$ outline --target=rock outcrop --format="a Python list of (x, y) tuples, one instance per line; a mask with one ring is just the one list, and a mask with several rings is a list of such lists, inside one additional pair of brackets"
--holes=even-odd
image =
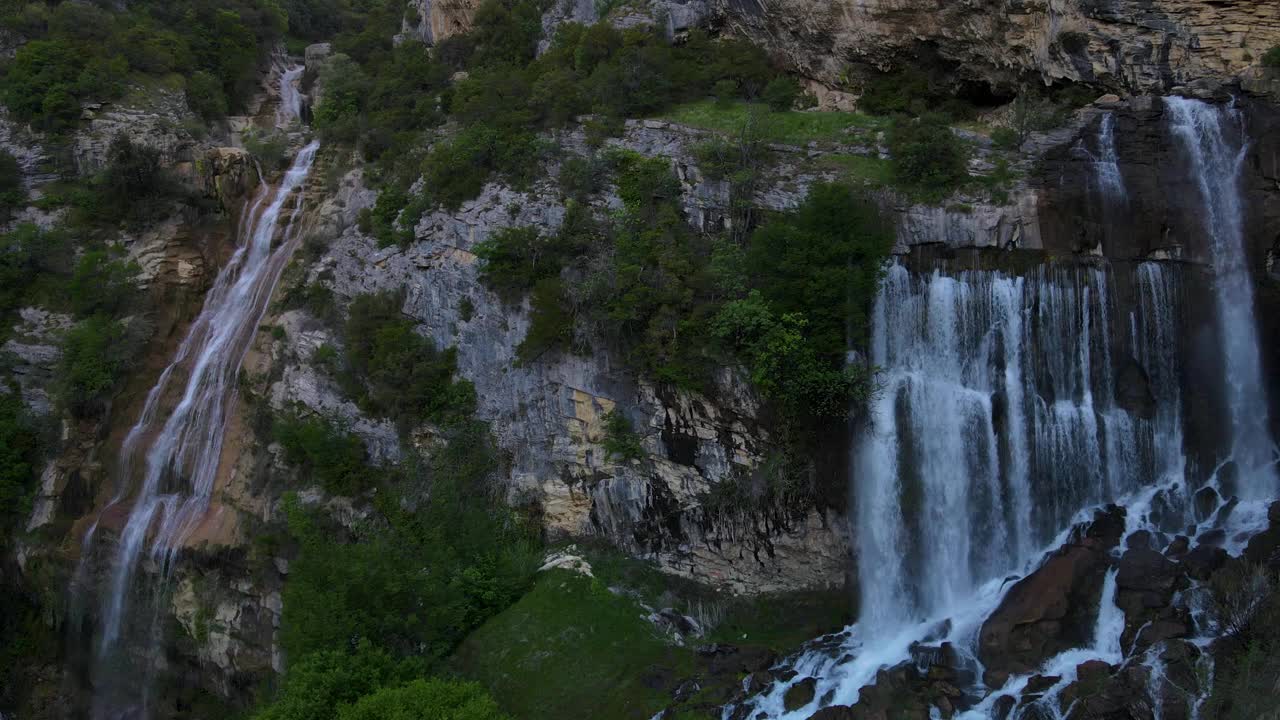
[(1268, 48), (1280, 43), (1280, 7), (1266, 0), (1221, 3), (1190, 0), (976, 0), (970, 3), (935, 0), (711, 0), (727, 26), (766, 47), (804, 75), (833, 88), (845, 87), (851, 69), (880, 70), (933, 64), (962, 88), (966, 82), (1010, 92), (1029, 79), (1040, 82), (1085, 81), (1137, 93), (1163, 92), (1199, 78), (1229, 78), (1257, 62)]
[(1039, 568), (1010, 588), (998, 608), (984, 623), (979, 634), (979, 656), (986, 668), (985, 682), (990, 687), (999, 687), (1010, 674), (1031, 672), (1052, 656), (1067, 649), (1086, 645), (1090, 642), (1104, 580), (1111, 563), (1109, 553), (1119, 542), (1124, 526), (1124, 511), (1113, 506), (1097, 513), (1092, 524), (1077, 530), (1072, 540), (1046, 558)]

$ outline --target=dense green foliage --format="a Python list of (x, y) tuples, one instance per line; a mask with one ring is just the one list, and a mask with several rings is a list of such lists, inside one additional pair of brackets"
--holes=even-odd
[(62, 355), (57, 372), (56, 392), (60, 403), (75, 416), (91, 416), (100, 413), (124, 381), (130, 369), (134, 366), (143, 340), (130, 324), (99, 314), (90, 317), (74, 326), (66, 333), (62, 348)]
[(39, 448), (39, 435), (33, 421), (27, 414), (16, 385), (0, 388), (0, 552), (4, 551), (15, 523), (27, 514), (29, 495), (36, 476), (36, 464)]
[(378, 479), (378, 473), (367, 465), (367, 452), (359, 437), (323, 418), (313, 417), (286, 416), (277, 419), (273, 426), (274, 436), (286, 452), (286, 458), (320, 483), (323, 488), (331, 494), (348, 496), (355, 495), (373, 486)]
[(21, 2), (8, 4), (0, 26), (26, 40), (5, 68), (0, 97), (17, 118), (58, 133), (76, 126), (83, 102), (116, 98), (133, 76), (176, 76), (188, 78), (186, 86), (191, 107), (207, 117), (218, 116), (228, 107), (238, 107), (255, 87), (257, 67), (286, 28), (286, 14), (272, 0), (230, 0), (213, 4), (198, 0), (144, 0), (130, 3), (126, 11), (109, 2)]
[(679, 203), (680, 189), (667, 160), (614, 152), (618, 193), (625, 207), (603, 228), (573, 211), (557, 236), (545, 237), (530, 228), (508, 228), (479, 245), (482, 281), (509, 301), (531, 292), (532, 322), (520, 356), (527, 362), (548, 351), (581, 349), (580, 336), (598, 333), (631, 367), (653, 379), (685, 387), (703, 388), (715, 366), (726, 362), (746, 364), (757, 390), (786, 410), (791, 419), (843, 416), (868, 390), (865, 372), (845, 365), (846, 350), (861, 344), (866, 333), (866, 316), (892, 242), (892, 231), (880, 222), (876, 209), (844, 185), (818, 185), (794, 216), (778, 216), (750, 234), (743, 246), (730, 239), (716, 242), (696, 232), (683, 220)]
[(480, 431), (470, 431), (477, 436), (455, 438), (443, 455), (424, 467), (400, 468), (405, 481), (431, 490), (412, 510), (381, 504), (381, 519), (357, 530), (356, 542), (340, 542), (314, 518), (298, 508), (290, 510), (290, 529), (301, 545), (292, 566), (284, 597), (283, 643), (293, 658), (300, 658), (309, 652), (331, 648), (349, 648), (361, 638), (402, 655), (416, 655), (432, 660), (444, 657), (474, 626), (521, 595), (536, 561), (536, 548), (517, 519), (498, 509), (487, 494), (484, 478), (472, 475), (479, 464), (491, 462), (492, 449)]
[(1262, 58), (1262, 64), (1267, 67), (1276, 68), (1280, 68), (1280, 45), (1276, 45), (1267, 51)]
[[(590, 26), (561, 24), (546, 53), (536, 54), (543, 7), (538, 0), (488, 0), (476, 10), (471, 33), (447, 40), (431, 55), (413, 43), (360, 55), (347, 35), (335, 39), (335, 49), (346, 54), (332, 58), (325, 72), (326, 94), (315, 113), (317, 127), (331, 136), (360, 144), (367, 158), (381, 160), (379, 170), (388, 185), (366, 221), (384, 243), (407, 239), (405, 232), (424, 210), (438, 205), (453, 208), (474, 197), (495, 174), (519, 189), (534, 180), (550, 150), (537, 131), (556, 128), (589, 112), (610, 119), (595, 125), (617, 127), (616, 119), (641, 116), (714, 93), (732, 98), (758, 98), (768, 88), (768, 101), (780, 107), (793, 103), (797, 89), (792, 81), (781, 80), (761, 50), (743, 41), (716, 41), (697, 31), (682, 44), (670, 44), (659, 31), (643, 27), (621, 31), (604, 22)], [(412, 150), (422, 134), (448, 116), (459, 123), (457, 131), (438, 139), (425, 156)], [(421, 198), (411, 198), (408, 188), (421, 176)], [(450, 86), (449, 76), (461, 68), (467, 76)]]
[(937, 114), (927, 114), (915, 119), (901, 117), (896, 120), (888, 136), (889, 151), (893, 159), (896, 178), (900, 183), (928, 192), (942, 194), (957, 186), (967, 177), (968, 150), (952, 131), (945, 117)]
[(494, 701), (480, 685), (436, 679), (417, 679), (399, 687), (387, 687), (360, 699), (354, 704), (339, 711), (339, 720), (506, 720), (507, 716), (502, 713)]
[(378, 415), (389, 417), (403, 430), (422, 422), (454, 423), (469, 415), (475, 404), (474, 390), (470, 382), (454, 379), (456, 362), (454, 349), (440, 350), (427, 338), (417, 333), (414, 323), (402, 314), (403, 296), (397, 293), (358, 296), (350, 305), (343, 332), (346, 366), (340, 374), (344, 387), (366, 409)]
[(602, 443), (609, 457), (625, 461), (641, 459), (645, 453), (638, 434), (627, 417), (621, 412), (615, 408), (607, 413), (605, 417), (605, 436)]

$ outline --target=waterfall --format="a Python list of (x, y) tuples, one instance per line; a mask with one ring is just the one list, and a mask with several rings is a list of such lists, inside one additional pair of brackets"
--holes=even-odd
[(1242, 116), (1232, 108), (1214, 106), (1199, 101), (1177, 97), (1164, 98), (1171, 131), (1180, 142), (1191, 167), (1203, 204), (1204, 229), (1211, 241), (1223, 374), (1223, 386), (1229, 417), (1231, 443), (1230, 456), (1239, 470), (1239, 495), (1248, 501), (1273, 497), (1280, 488), (1274, 465), (1276, 451), (1269, 432), (1268, 405), (1257, 337), (1252, 280), (1247, 256), (1240, 174), (1247, 149)]
[(1083, 509), (1135, 489), (1135, 480), (1150, 477), (1154, 426), (1116, 406), (1109, 348), (1109, 281), (1103, 269), (1045, 267), (1027, 279), (982, 271), (915, 278), (902, 266), (890, 268), (873, 316), (872, 363), (882, 369), (880, 392), (871, 409), (871, 426), (857, 446), (853, 481), (858, 517), (863, 614), (873, 627), (891, 629), (946, 612), (988, 580), (1017, 569)]
[(1105, 198), (1123, 205), (1127, 200), (1127, 192), (1119, 165), (1114, 133), (1115, 116), (1111, 113), (1105, 113), (1100, 123), (1098, 139), (1099, 152), (1093, 162), (1098, 176), (1100, 188)]
[[(1164, 483), (1180, 481), (1181, 415), (1177, 334), (1180, 299), (1177, 268), (1144, 262), (1128, 278), (1143, 296), (1128, 323), (1132, 357), (1118, 357), (1116, 338), (1125, 339), (1124, 323), (1114, 329), (1113, 270), (1100, 266), (1044, 265), (1023, 277), (988, 271), (914, 273), (901, 265), (890, 266), (873, 309), (870, 361), (879, 371), (878, 391), (853, 451), (851, 482), (856, 515), (861, 617), (848, 629), (837, 660), (829, 652), (813, 651), (794, 660), (797, 677), (818, 677), (816, 697), (830, 696), (830, 704), (851, 704), (881, 668), (906, 661), (914, 641), (945, 639), (971, 660), (975, 655), (977, 630), (1008, 588), (1005, 578), (1030, 570), (1046, 549), (1058, 546), (1082, 510)], [(1158, 408), (1150, 417), (1132, 412), (1116, 401), (1120, 380), (1112, 369), (1123, 360), (1140, 365), (1139, 376), (1174, 385), (1152, 391)], [(1119, 657), (1118, 610), (1103, 613), (1094, 647), (1080, 650), (1085, 659)], [(788, 683), (780, 683), (750, 703), (767, 717), (808, 718), (816, 704), (787, 714), (782, 703)], [(1114, 593), (1114, 574), (1108, 580), (1108, 597)]]
[(300, 86), (301, 77), (305, 69), (305, 66), (295, 66), (283, 70), (280, 77), (279, 88), (280, 107), (277, 112), (277, 124), (283, 127), (293, 122), (301, 119), (303, 102)]
[[(203, 307), (170, 362), (147, 395), (140, 416), (123, 440), (117, 472), (117, 492), (109, 506), (128, 507), (127, 518), (119, 537), (101, 607), (96, 680), (107, 697), (98, 697), (95, 716), (148, 715), (149, 669), (141, 678), (125, 677), (117, 655), (134, 594), (146, 584), (138, 581), (138, 564), (145, 560), (156, 567), (158, 576), (165, 579), (183, 542), (207, 519), (219, 469), (228, 415), (236, 397), (239, 369), (297, 239), (293, 222), (301, 208), (299, 192), (314, 162), (320, 143), (312, 142), (301, 149), (278, 185), (263, 183), (243, 215), (237, 235), (241, 242), (206, 294)], [(162, 633), (159, 607), (165, 588), (161, 586), (148, 598), (151, 615), (142, 617), (155, 649)], [(85, 537), (86, 549), (98, 532)], [(282, 93), (290, 83), (282, 78)]]

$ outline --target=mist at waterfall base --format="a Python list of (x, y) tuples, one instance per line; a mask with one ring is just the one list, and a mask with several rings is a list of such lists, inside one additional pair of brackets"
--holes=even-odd
[[(202, 308), (173, 357), (147, 395), (140, 416), (123, 440), (116, 474), (117, 492), (102, 514), (116, 507), (128, 509), (108, 570), (109, 582), (98, 600), (98, 631), (90, 666), (95, 718), (148, 718), (152, 712), (152, 690), (163, 643), (163, 607), (175, 558), (189, 536), (209, 518), (229, 413), (236, 398), (239, 370), (297, 240), (298, 194), (313, 165), (320, 144), (314, 140), (301, 148), (277, 185), (263, 181), (245, 208), (236, 236), (237, 247), (206, 294)], [(297, 87), (301, 66), (279, 72), (277, 121), (282, 127), (299, 120), (302, 101)], [(72, 584), (73, 602), (83, 604), (101, 513), (83, 540), (82, 560)], [(148, 649), (141, 657), (129, 654), (140, 645)]]
[[(1126, 509), (1125, 535), (1144, 529), (1167, 542), (1169, 530), (1225, 524), (1228, 552), (1239, 554), (1243, 538), (1266, 527), (1266, 501), (1277, 496), (1276, 452), (1269, 428), (1245, 242), (1240, 176), (1246, 141), (1240, 117), (1233, 109), (1180, 98), (1165, 100), (1167, 129), (1190, 162), (1212, 251), (1223, 388), (1231, 439), (1208, 480), (1190, 478), (1184, 455), (1180, 324), (1183, 313), (1183, 268), (1177, 263), (1144, 262), (1120, 270), (1100, 259), (1084, 264), (1048, 264), (1021, 278), (994, 271), (914, 272), (898, 264), (890, 267), (874, 308), (870, 363), (879, 370), (879, 391), (854, 442), (851, 483), (861, 602), (859, 622), (783, 663), (783, 679), (741, 705), (725, 707), (724, 717), (805, 719), (822, 707), (853, 704), (881, 670), (912, 661), (917, 648), (950, 643), (975, 681), (967, 691), (974, 703), (954, 716), (966, 720), (992, 717), (998, 698), (1018, 698), (1031, 675), (1014, 675), (1001, 687), (983, 687), (977, 633), (1017, 579), (1036, 569), (1049, 552), (1067, 542), (1072, 525), (1090, 520), (1096, 507), (1115, 501)], [(1156, 650), (1128, 658), (1119, 645), (1126, 620), (1115, 604), (1115, 569), (1104, 583), (1092, 644), (1053, 656), (1035, 674), (1060, 678), (1037, 700), (1019, 704), (1009, 717), (1064, 718), (1058, 699), (1085, 660), (1142, 664), (1150, 673), (1153, 707), (1161, 701), (1153, 686), (1164, 681)], [(1094, 149), (1078, 148), (1094, 169), (1094, 196), (1121, 207), (1129, 203), (1116, 154), (1113, 116), (1101, 118)], [(1117, 404), (1115, 368), (1129, 362), (1141, 367), (1154, 397), (1154, 413), (1135, 413)], [(1200, 482), (1242, 500), (1229, 515), (1194, 518), (1190, 482)], [(811, 702), (788, 713), (784, 700), (788, 690), (808, 677), (817, 679)], [(1119, 271), (1137, 292), (1131, 311), (1121, 317), (1112, 296)], [(1236, 482), (1225, 488), (1217, 472), (1232, 464), (1238, 469)], [(1202, 621), (1195, 642), (1206, 646), (1215, 630)], [(1188, 711), (1198, 718), (1202, 697)]]

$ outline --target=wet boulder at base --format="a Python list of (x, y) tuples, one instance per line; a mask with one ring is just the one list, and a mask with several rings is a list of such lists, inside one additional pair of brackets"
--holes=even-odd
[(984, 680), (989, 687), (999, 687), (1010, 674), (1032, 672), (1048, 658), (1070, 648), (1086, 645), (1090, 640), (1106, 573), (1111, 567), (1110, 550), (1119, 544), (1124, 524), (1124, 510), (1112, 506), (1097, 512), (1092, 523), (1076, 529), (1068, 543), (1050, 555), (1039, 568), (1015, 584), (980, 629), (978, 654), (986, 669)]

